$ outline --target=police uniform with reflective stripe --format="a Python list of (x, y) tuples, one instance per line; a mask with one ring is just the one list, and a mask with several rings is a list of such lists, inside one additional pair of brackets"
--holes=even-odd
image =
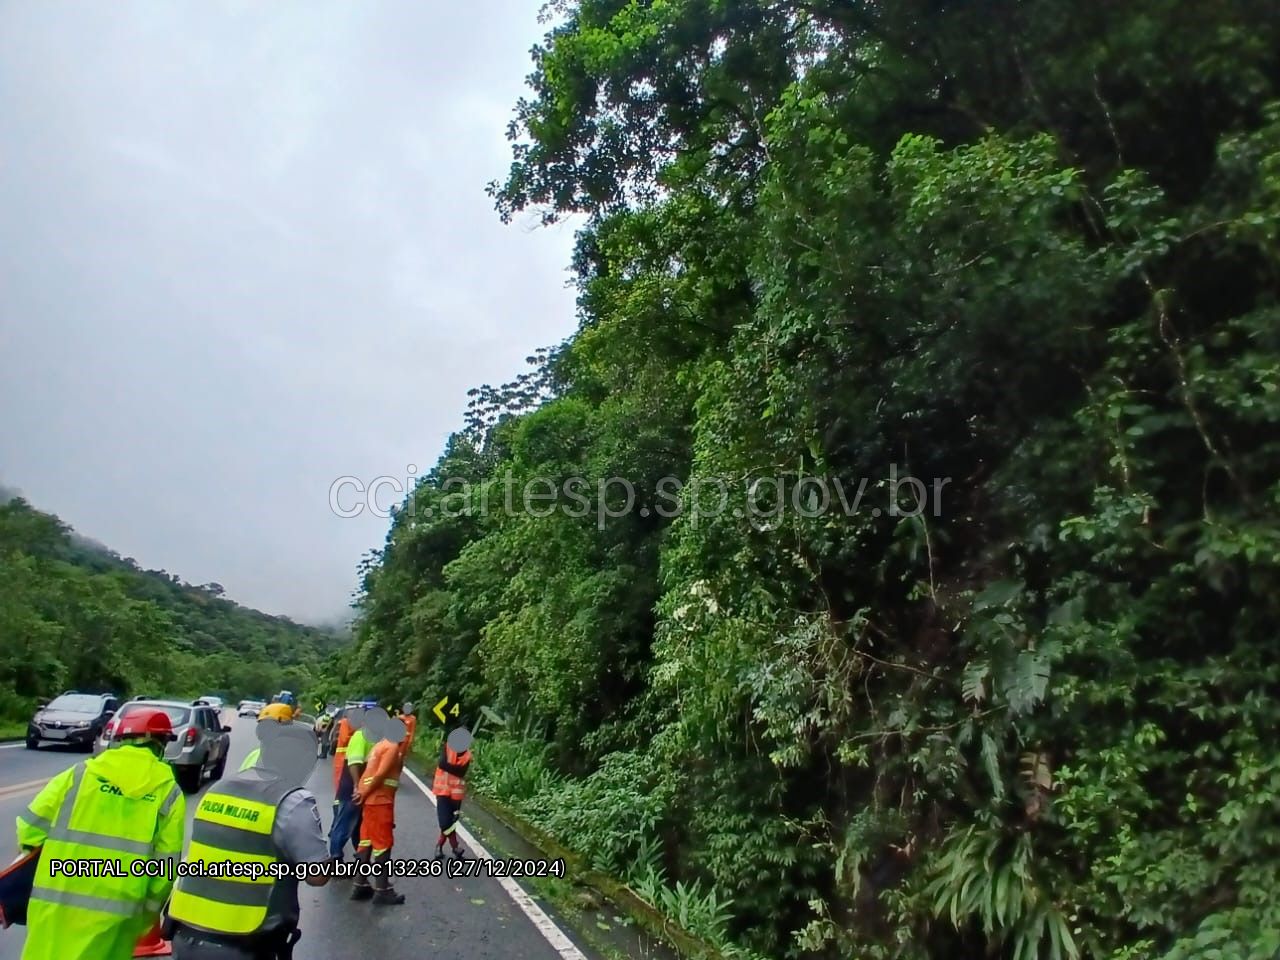
[[(187, 860), (209, 863), (324, 863), (329, 857), (314, 796), (304, 789), (270, 778), (258, 767), (221, 782), (204, 796), (196, 812)], [(271, 957), (298, 924), (299, 910), (296, 879), (254, 878), (246, 877), (179, 877), (168, 913), (176, 928), (173, 934), (174, 957)]]

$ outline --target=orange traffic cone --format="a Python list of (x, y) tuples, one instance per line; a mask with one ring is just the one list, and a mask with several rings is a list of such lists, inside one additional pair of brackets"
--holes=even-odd
[(165, 940), (162, 935), (160, 923), (157, 921), (148, 933), (143, 936), (136, 944), (133, 954), (133, 958), (161, 956), (171, 956), (173, 951), (170, 942)]

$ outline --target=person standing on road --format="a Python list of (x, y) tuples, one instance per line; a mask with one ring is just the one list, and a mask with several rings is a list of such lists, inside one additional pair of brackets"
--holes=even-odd
[[(292, 723), (292, 714), (288, 707), (282, 704), (277, 703), (266, 706), (259, 714), (259, 721), (270, 720), (283, 724)], [(255, 747), (246, 757), (239, 769), (242, 772), (254, 766), (259, 762), (261, 754), (261, 747)]]
[(262, 753), (259, 764), (211, 787), (197, 806), (187, 863), (233, 864), (241, 871), (255, 864), (269, 872), (276, 863), (292, 867), (292, 874), (281, 877), (270, 872), (258, 877), (181, 876), (174, 887), (165, 928), (176, 960), (289, 960), (300, 936), (297, 885), (304, 870), (307, 885), (324, 886), (328, 881), (328, 852), (315, 796), (301, 786), (315, 763), (315, 734), (304, 726), (267, 720), (257, 724)]
[(376, 741), (369, 755), (368, 763), (358, 785), (355, 801), (362, 811), (357, 860), (376, 869), (371, 887), (367, 876), (358, 874), (351, 896), (354, 901), (372, 899), (375, 904), (395, 905), (404, 903), (404, 896), (396, 892), (391, 883), (389, 870), (391, 853), (394, 843), (394, 806), (403, 764), (400, 748), (406, 736), (406, 728), (401, 720), (388, 717), (380, 708), (368, 712), (362, 729), (368, 739)]
[(345, 762), (345, 756), (348, 742), (354, 733), (351, 717), (355, 711), (363, 709), (361, 706), (344, 709), (344, 714), (338, 724), (335, 739), (335, 746), (333, 756), (333, 782), (335, 797), (333, 801), (335, 814), (339, 805), (338, 793)]
[[(27, 913), (28, 934), (21, 960), (129, 960), (137, 942), (155, 924), (172, 887), (167, 869), (162, 877), (130, 876), (130, 865), (137, 861), (182, 856), (186, 802), (171, 767), (163, 761), (165, 745), (175, 739), (169, 716), (159, 709), (140, 709), (121, 719), (114, 737), (119, 746), (73, 766), (48, 782), (17, 820), (17, 841), (23, 851), (42, 848)], [(69, 876), (51, 871), (52, 860), (117, 860), (121, 876)]]
[(433, 783), (440, 833), (436, 846), (435, 860), (442, 859), (444, 842), (448, 839), (454, 859), (467, 859), (466, 851), (461, 847), (457, 834), (461, 805), (465, 795), (465, 778), (472, 759), (470, 748), (473, 738), (467, 727), (459, 727), (452, 731), (443, 746)]
[(323, 759), (327, 754), (328, 733), (331, 726), (333, 718), (331, 713), (321, 705), (316, 708), (320, 711), (315, 722), (314, 727), (318, 742), (317, 751), (317, 757)]
[(330, 858), (341, 862), (348, 840), (358, 853), (358, 846), (361, 811), (359, 805), (355, 803), (356, 788), (363, 773), (371, 747), (361, 728), (370, 709), (376, 705), (366, 699), (350, 718), (350, 725), (353, 731), (345, 749), (343, 767), (335, 793), (335, 808), (329, 836)]
[(400, 745), (401, 763), (405, 762), (411, 752), (416, 732), (416, 726), (415, 703), (406, 701), (398, 718), (405, 725), (405, 736)]

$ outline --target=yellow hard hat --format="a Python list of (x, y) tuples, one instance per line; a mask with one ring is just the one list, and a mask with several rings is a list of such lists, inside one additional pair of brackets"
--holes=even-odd
[(258, 720), (269, 719), (273, 719), (279, 722), (291, 722), (293, 718), (293, 711), (288, 705), (281, 703), (272, 703), (263, 708), (258, 715)]

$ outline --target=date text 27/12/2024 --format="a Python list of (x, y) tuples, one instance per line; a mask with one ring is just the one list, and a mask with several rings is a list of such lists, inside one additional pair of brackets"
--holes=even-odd
[(382, 864), (361, 861), (341, 862), (325, 861), (301, 864), (224, 861), (180, 861), (175, 856), (153, 859), (134, 859), (127, 863), (116, 858), (52, 859), (49, 865), (51, 874), (72, 877), (164, 877), (172, 881), (181, 876), (198, 876), (259, 879), (266, 877), (302, 879), (321, 875), (348, 876), (377, 876), (384, 870), (392, 877), (488, 877), (495, 878), (554, 877), (563, 879), (566, 871), (563, 859), (394, 859)]

